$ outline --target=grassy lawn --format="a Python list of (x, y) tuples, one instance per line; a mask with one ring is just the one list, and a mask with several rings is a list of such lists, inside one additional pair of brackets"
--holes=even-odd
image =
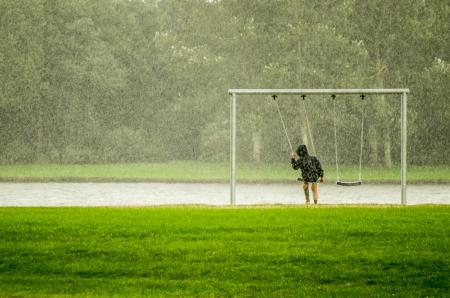
[(385, 297), (389, 296), (408, 297), (443, 297), (448, 295), (450, 282), (450, 206), (420, 206), (416, 207), (350, 207), (307, 209), (296, 207), (213, 208), (207, 207), (147, 208), (0, 208), (0, 296), (28, 297), (69, 296), (109, 296), (126, 297), (139, 296), (184, 297), (213, 296), (330, 297)]
[[(165, 163), (108, 164), (104, 165), (7, 165), (0, 166), (0, 181), (125, 181), (153, 181), (176, 182), (226, 182), (229, 178), (229, 163), (214, 163), (190, 161), (174, 161)], [(284, 164), (259, 165), (251, 164), (238, 164), (237, 173), (237, 179), (242, 182), (288, 182), (296, 179), (297, 175), (288, 162)], [(427, 167), (409, 166), (408, 171), (408, 183), (414, 183), (423, 182), (428, 183), (439, 182), (450, 183), (450, 167)], [(364, 182), (400, 182), (400, 171), (398, 167), (390, 169), (384, 168), (369, 168), (365, 167), (362, 175)], [(350, 167), (340, 167), (341, 179), (356, 180), (358, 176), (358, 169)], [(324, 165), (326, 180), (334, 182), (336, 176), (334, 165)]]

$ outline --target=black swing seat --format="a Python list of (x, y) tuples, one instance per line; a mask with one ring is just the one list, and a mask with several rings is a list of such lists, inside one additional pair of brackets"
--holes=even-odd
[(337, 186), (338, 185), (345, 186), (357, 186), (362, 185), (362, 181), (336, 181)]

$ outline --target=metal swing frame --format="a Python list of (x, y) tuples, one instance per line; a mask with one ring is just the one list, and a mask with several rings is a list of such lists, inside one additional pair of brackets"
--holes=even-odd
[(229, 89), (228, 92), (230, 99), (230, 205), (236, 205), (236, 108), (238, 95), (284, 95), (337, 95), (341, 94), (378, 95), (400, 95), (401, 103), (401, 167), (400, 171), (401, 183), (401, 205), (407, 205), (407, 161), (407, 94), (410, 92), (409, 89)]

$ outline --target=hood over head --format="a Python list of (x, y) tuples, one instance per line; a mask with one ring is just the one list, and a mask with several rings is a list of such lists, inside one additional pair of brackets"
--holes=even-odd
[(299, 145), (296, 151), (297, 155), (300, 157), (304, 157), (309, 155), (308, 152), (306, 145)]

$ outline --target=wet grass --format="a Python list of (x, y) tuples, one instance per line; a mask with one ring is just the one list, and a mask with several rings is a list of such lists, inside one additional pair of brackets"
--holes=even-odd
[(66, 296), (104, 296), (131, 297), (135, 296), (186, 297), (216, 296), (291, 297), (385, 297), (389, 296), (410, 297), (442, 297), (448, 295), (450, 280), (449, 270), (450, 266), (450, 206), (426, 206), (387, 208), (348, 207), (307, 209), (296, 207), (267, 207), (219, 208), (194, 206), (171, 208), (0, 208), (0, 296), (29, 297)]
[[(215, 163), (188, 161), (174, 161), (165, 163), (108, 164), (98, 165), (6, 165), (0, 166), (0, 181), (39, 181), (43, 182), (52, 181), (122, 181), (126, 182), (137, 181), (186, 182), (227, 182), (229, 178), (229, 163)], [(239, 163), (237, 170), (237, 179), (241, 182), (265, 182), (280, 183), (294, 181), (298, 174), (292, 170), (289, 163), (283, 164), (262, 164), (258, 165)], [(408, 183), (450, 183), (450, 168), (445, 166), (433, 167), (409, 166), (408, 171)], [(380, 183), (398, 183), (400, 179), (400, 169), (396, 167), (390, 169), (384, 168), (364, 167), (362, 177), (365, 182)], [(343, 167), (339, 168), (341, 178), (347, 180), (357, 180), (359, 171), (357, 167)], [(336, 177), (334, 165), (324, 166), (327, 181), (334, 181)]]

